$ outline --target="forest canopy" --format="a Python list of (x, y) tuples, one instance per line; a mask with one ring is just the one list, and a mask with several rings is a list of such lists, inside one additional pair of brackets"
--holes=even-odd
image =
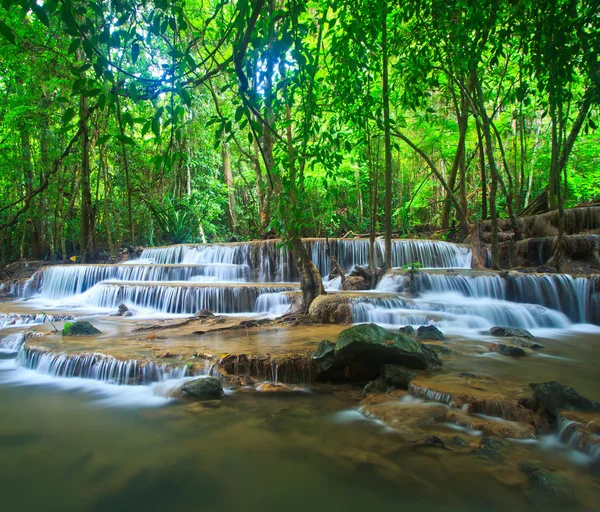
[(349, 232), (409, 236), (434, 227), (446, 238), (461, 239), (477, 221), (510, 218), (516, 226), (517, 217), (596, 200), (600, 197), (600, 135), (597, 130), (600, 99), (600, 3), (594, 0), (408, 0), (400, 3), (376, 0), (238, 0), (86, 0), (3, 0), (0, 9), (0, 244), (2, 261), (30, 258), (65, 259), (76, 254), (84, 261), (114, 255), (123, 246), (280, 237), (293, 244), (301, 236), (342, 236)]

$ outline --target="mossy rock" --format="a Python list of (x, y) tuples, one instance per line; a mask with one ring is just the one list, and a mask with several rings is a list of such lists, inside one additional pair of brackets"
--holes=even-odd
[(75, 321), (77, 322), (70, 323), (68, 322), (64, 324), (64, 327), (62, 332), (63, 336), (91, 336), (101, 334), (101, 331), (96, 328), (90, 323), (86, 321)]
[(335, 357), (338, 362), (347, 365), (356, 365), (362, 368), (365, 375), (371, 374), (375, 377), (380, 374), (381, 366), (385, 364), (400, 365), (407, 368), (423, 370), (439, 368), (442, 364), (436, 353), (425, 345), (402, 334), (396, 333), (391, 333), (385, 329), (375, 324), (362, 324), (346, 329), (339, 334), (335, 348)]
[(190, 381), (183, 384), (179, 390), (181, 395), (186, 397), (195, 398), (201, 400), (209, 400), (220, 399), (224, 393), (222, 386), (218, 378), (212, 377), (207, 377)]

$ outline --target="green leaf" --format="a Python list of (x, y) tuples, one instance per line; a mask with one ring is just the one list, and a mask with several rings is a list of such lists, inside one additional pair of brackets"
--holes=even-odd
[(123, 115), (123, 119), (124, 123), (130, 125), (132, 128), (133, 126), (133, 118), (130, 112), (124, 112)]
[(235, 121), (238, 122), (242, 119), (244, 113), (244, 109), (243, 106), (238, 106), (235, 113)]
[(0, 19), (0, 33), (6, 40), (12, 44), (16, 45), (15, 37), (13, 32), (11, 28), (2, 21)]
[(77, 38), (73, 40), (68, 49), (68, 53), (70, 54), (74, 54), (76, 52), (80, 45), (81, 40), (78, 38)]
[(73, 118), (75, 114), (75, 110), (72, 106), (65, 111), (65, 112), (63, 116), (63, 125), (68, 125)]
[(30, 0), (30, 7), (31, 9), (42, 24), (43, 23), (46, 27), (49, 27), (49, 19), (44, 7), (37, 4), (35, 0)]
[(109, 134), (103, 136), (98, 139), (97, 144), (100, 146), (106, 143), (111, 137), (111, 135)]
[(118, 140), (126, 144), (135, 145), (135, 141), (130, 137), (125, 135), (119, 134), (117, 134), (116, 137)]
[(132, 46), (132, 62), (134, 65), (137, 61), (139, 56), (140, 50), (139, 44), (135, 43)]

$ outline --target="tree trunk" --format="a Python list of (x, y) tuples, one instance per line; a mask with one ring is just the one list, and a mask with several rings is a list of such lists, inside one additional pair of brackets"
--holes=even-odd
[(227, 189), (229, 215), (230, 227), (234, 235), (237, 234), (237, 218), (235, 194), (230, 158), (230, 151), (229, 144), (225, 141), (225, 137), (223, 137), (221, 147), (224, 177)]
[(81, 170), (81, 214), (80, 225), (80, 255), (82, 263), (87, 263), (94, 257), (93, 234), (91, 229), (92, 221), (91, 187), (90, 182), (90, 144), (89, 129), (87, 121), (87, 100), (82, 94), (80, 97), (80, 126), (82, 133), (82, 144), (81, 149), (82, 153)]
[(300, 277), (301, 283), (302, 301), (301, 312), (305, 314), (308, 312), (310, 305), (316, 297), (325, 293), (323, 286), (322, 279), (319, 271), (312, 261), (305, 246), (302, 242), (300, 238), (296, 236), (292, 236), (289, 241), (291, 245), (296, 262), (297, 269)]
[(391, 143), (390, 111), (389, 98), (388, 57), (387, 28), (387, 0), (384, 1), (382, 20), (382, 85), (383, 107), (384, 137), (385, 167), (385, 191), (384, 208), (385, 218), (384, 222), (385, 232), (385, 244), (384, 267), (386, 269), (391, 268), (392, 264), (392, 166)]

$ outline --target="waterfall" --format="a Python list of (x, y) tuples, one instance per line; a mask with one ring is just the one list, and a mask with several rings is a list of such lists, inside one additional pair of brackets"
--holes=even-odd
[(508, 276), (508, 285), (507, 298), (515, 302), (540, 304), (544, 306), (564, 312), (574, 322), (596, 322), (600, 320), (597, 316), (597, 308), (599, 300), (599, 292), (593, 279), (585, 277), (574, 277), (564, 274), (512, 274)]
[(275, 293), (298, 290), (296, 285), (274, 285), (270, 286), (242, 285), (186, 285), (151, 283), (117, 283), (105, 282), (97, 285), (86, 293), (83, 298), (87, 304), (105, 308), (116, 308), (120, 303), (147, 308), (166, 313), (192, 314), (201, 309), (206, 309), (216, 313), (241, 313), (254, 311), (256, 302), (259, 296), (266, 293)]
[(58, 377), (94, 379), (112, 384), (123, 385), (141, 385), (176, 378), (186, 377), (187, 367), (171, 367), (153, 362), (143, 362), (133, 359), (123, 361), (110, 356), (96, 353), (84, 355), (70, 355), (62, 353), (44, 352), (25, 348), (19, 352), (16, 361), (18, 365), (45, 374)]
[(140, 260), (149, 260), (156, 264), (173, 264), (180, 263), (188, 250), (188, 246), (182, 245), (173, 245), (175, 246), (161, 247), (147, 248), (143, 250), (140, 256)]
[(422, 292), (453, 293), (458, 293), (468, 297), (486, 297), (503, 300), (505, 299), (505, 290), (506, 284), (504, 279), (500, 276), (496, 274), (484, 275), (436, 274), (423, 272), (419, 272), (416, 282), (418, 291)]
[(264, 293), (257, 298), (254, 311), (260, 313), (279, 316), (285, 313), (290, 308), (291, 302), (291, 298), (289, 294), (285, 293)]
[(451, 297), (446, 301), (423, 298), (410, 299), (400, 298), (352, 298), (351, 303), (353, 322), (358, 323), (370, 322), (394, 326), (434, 324), (459, 329), (463, 328), (480, 330), (487, 329), (495, 325), (505, 325), (530, 329), (545, 327), (564, 328), (570, 324), (568, 318), (562, 313), (537, 305), (519, 304), (493, 299), (484, 300), (460, 297)]
[(0, 314), (0, 329), (8, 327), (15, 327), (27, 325), (42, 324), (49, 321), (52, 322), (56, 322), (67, 321), (75, 319), (76, 317), (72, 315), (47, 315), (43, 313), (39, 314), (29, 314), (12, 313), (8, 314)]
[(27, 338), (26, 334), (22, 332), (17, 333), (13, 333), (6, 336), (0, 341), (0, 351), (14, 352), (18, 351), (23, 344)]

